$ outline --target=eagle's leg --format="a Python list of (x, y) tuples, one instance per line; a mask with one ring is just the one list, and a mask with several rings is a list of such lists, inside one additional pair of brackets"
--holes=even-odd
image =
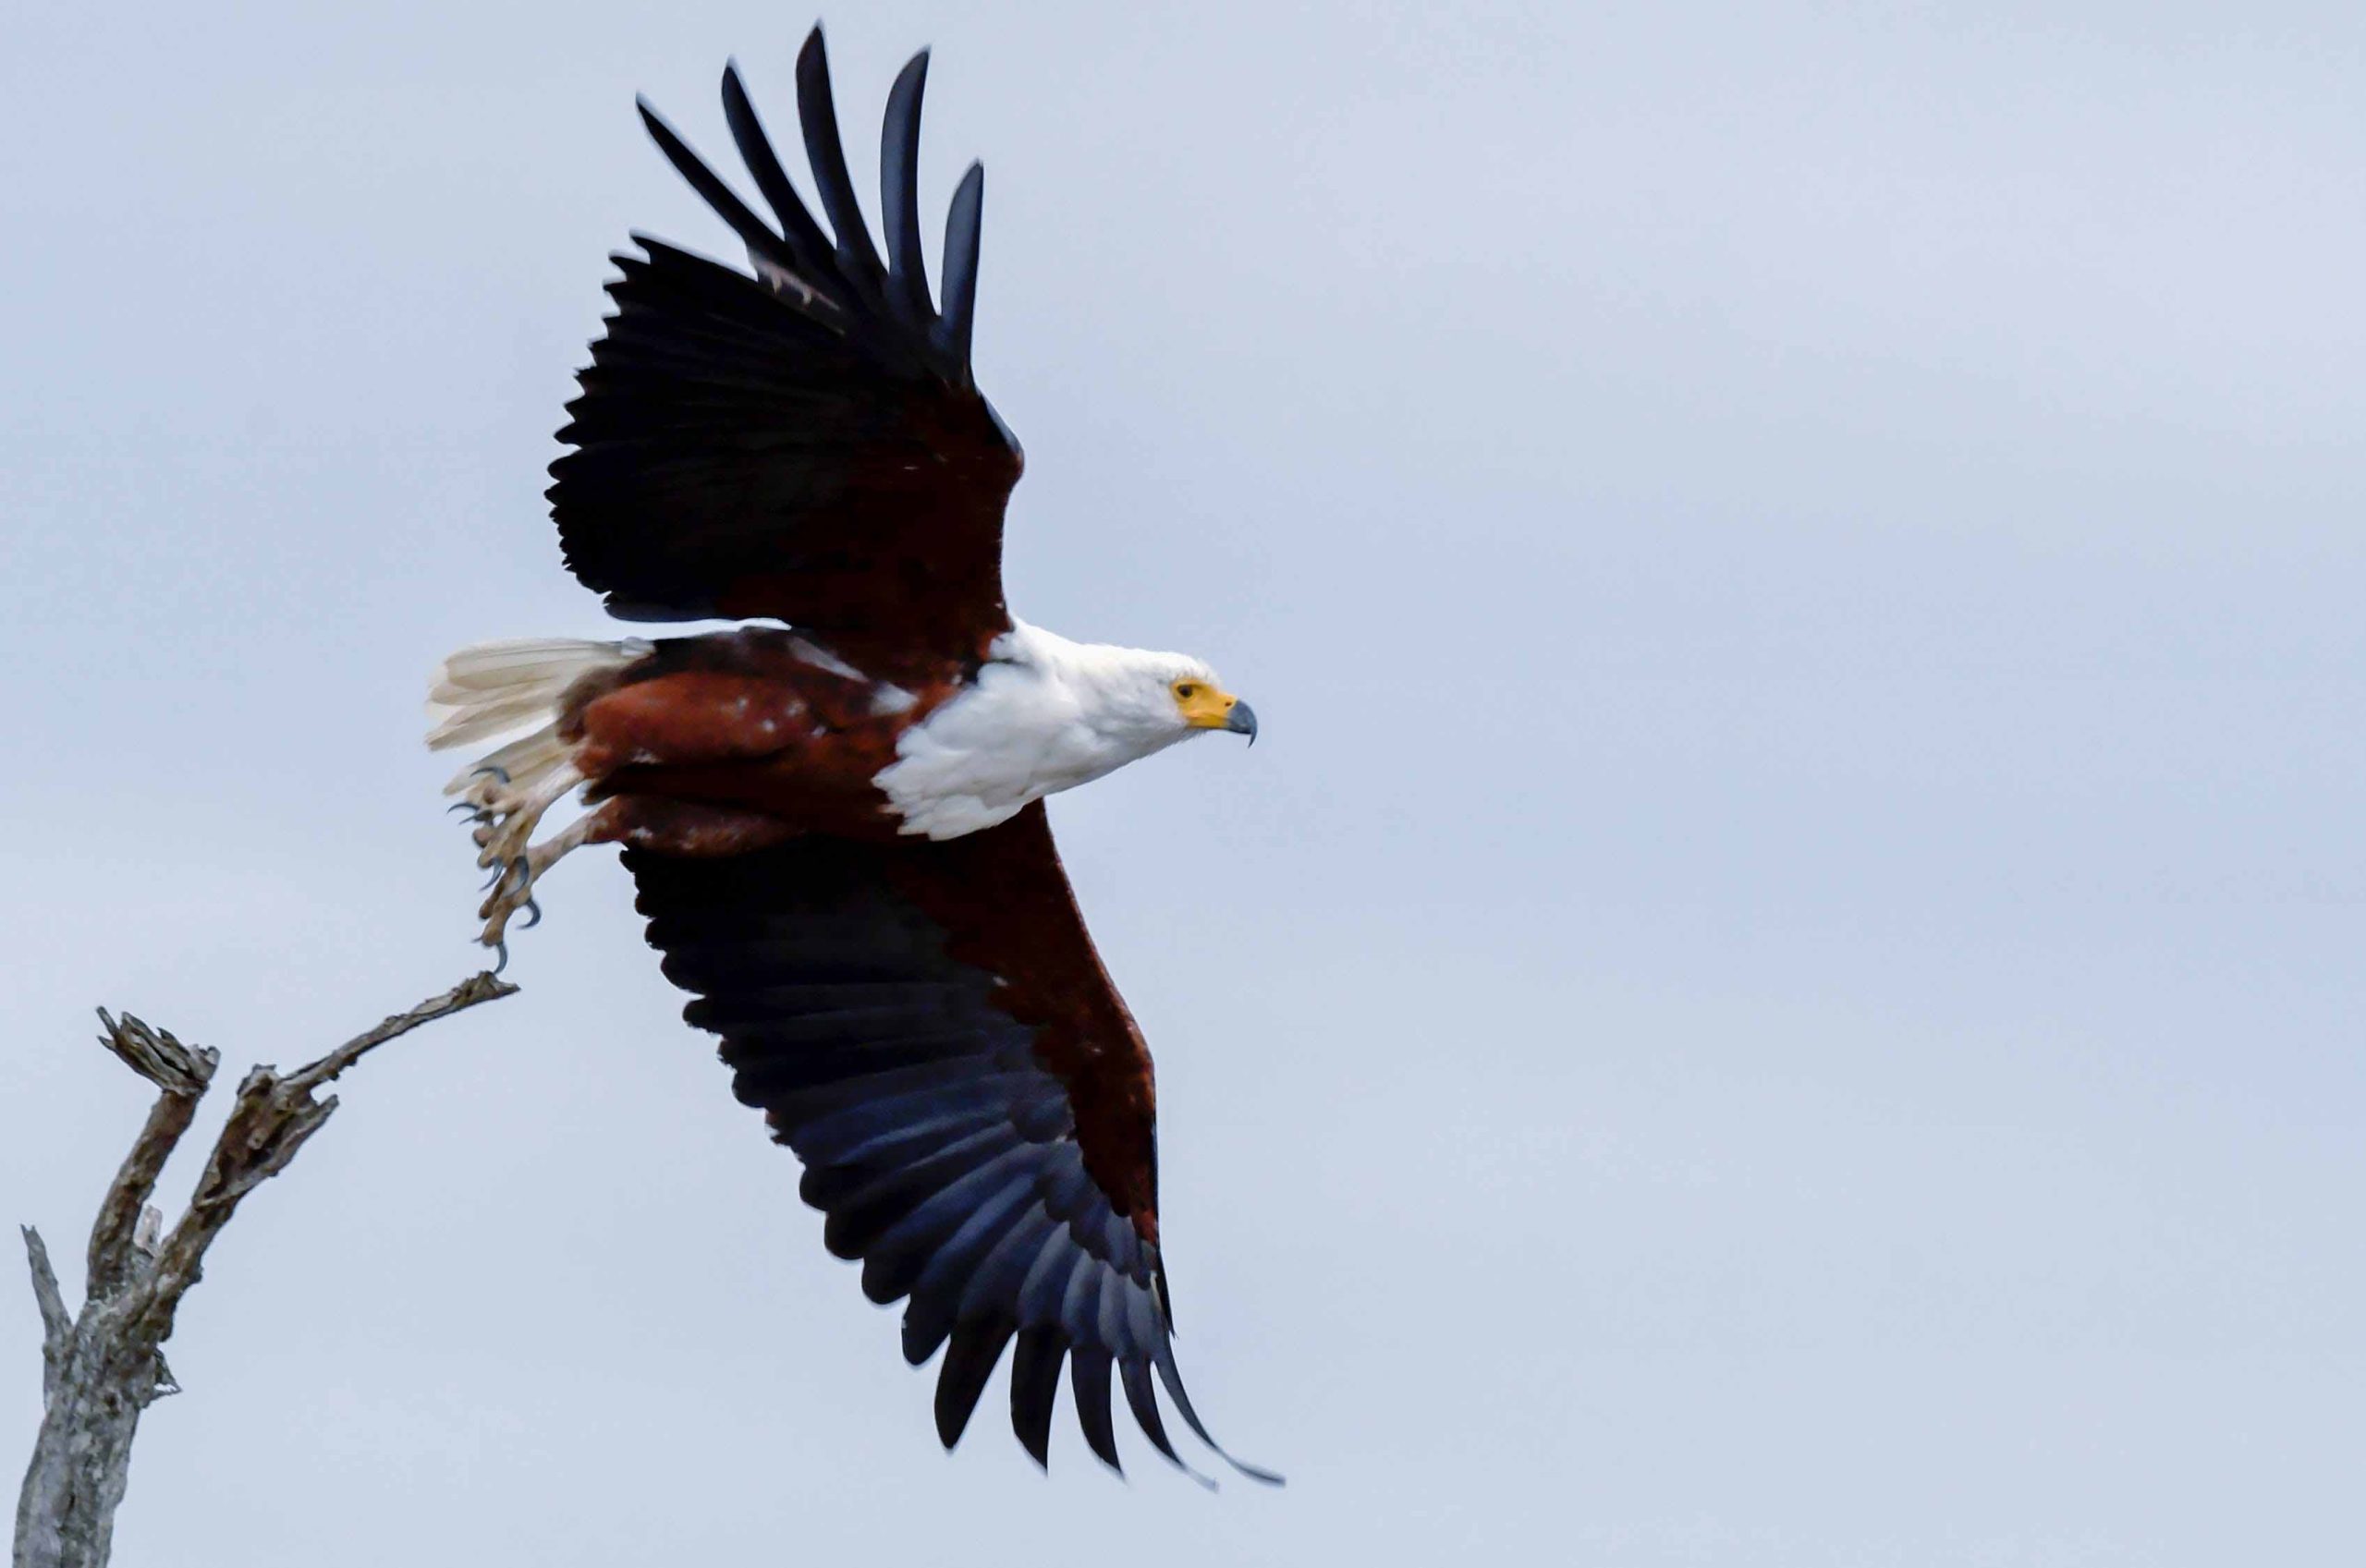
[(486, 922), (480, 939), (484, 946), (505, 949), (505, 933), (509, 921), (521, 911), (528, 913), (527, 928), (540, 921), (540, 911), (532, 891), (542, 876), (563, 857), (594, 838), (599, 812), (579, 819), (544, 842), (526, 847), (498, 870), (494, 886), (478, 912)]
[(530, 927), (541, 916), (532, 895), (533, 885), (549, 867), (586, 840), (590, 819), (583, 819), (540, 845), (531, 844), (531, 834), (546, 812), (585, 779), (572, 763), (561, 762), (517, 782), (498, 767), (482, 768), (463, 793), (463, 802), (472, 809), (479, 865), (494, 870), (490, 892), (478, 912), (485, 922), (481, 940), (485, 946), (500, 949), (506, 961), (505, 933), (509, 921), (521, 911), (528, 911)]
[(476, 780), (464, 797), (477, 808), (475, 840), (481, 850), (477, 862), (480, 867), (509, 866), (526, 854), (531, 835), (545, 812), (585, 779), (573, 764), (562, 763), (523, 785), (512, 785), (506, 777), (489, 770)]

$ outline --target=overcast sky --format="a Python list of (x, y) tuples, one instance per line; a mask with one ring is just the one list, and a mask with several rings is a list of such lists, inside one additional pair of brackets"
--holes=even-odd
[[(978, 371), (1030, 455), (1008, 530), (1013, 606), (1067, 634), (1200, 651), (1260, 711), (1262, 745), (1201, 742), (1054, 803), (1079, 897), (1160, 1060), (1165, 1223), (1187, 1373), (1218, 1435), (1293, 1484), (1203, 1495), (1134, 1442), (1127, 1484), (1092, 1465), (1063, 1402), (1046, 1481), (1006, 1433), (999, 1377), (962, 1452), (944, 1457), (889, 1314), (869, 1306), (645, 948), (610, 851), (563, 867), (511, 966), (524, 994), (417, 1037), (349, 1078), (338, 1119), (227, 1233), (170, 1349), (187, 1390), (143, 1426), (118, 1560), (146, 1565), (1180, 1563), (2219, 1564), (2355, 1561), (2366, 1440), (2366, 1185), (2365, 447), (2366, 22), (2354, 6), (999, 6), (870, 3), (826, 18), (857, 170), (896, 67), (933, 43), (922, 190), (935, 214), (970, 156), (989, 164)], [(806, 13), (756, 3), (135, 6), (14, 0), (0, 35), (0, 492), (9, 761), (0, 772), (0, 1220), (38, 1222), (67, 1260), (145, 1107), (141, 1088), (88, 1041), (102, 1002), (250, 1061), (295, 1062), (470, 972), (477, 875), (419, 738), (426, 673), (459, 642), (604, 626), (561, 565), (539, 492), (614, 249), (638, 226), (727, 256), (729, 239), (642, 138), (636, 91), (720, 158), (719, 67), (734, 53), (781, 124)], [(12, 1477), (39, 1413), (36, 1316), (0, 1258), (0, 1465)]]

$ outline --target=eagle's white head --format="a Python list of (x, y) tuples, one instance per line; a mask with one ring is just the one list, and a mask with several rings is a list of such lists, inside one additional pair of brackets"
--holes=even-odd
[(1213, 670), (1201, 659), (1179, 653), (1060, 641), (1066, 645), (1055, 651), (1061, 682), (1077, 701), (1082, 720), (1105, 739), (1128, 750), (1134, 760), (1205, 731), (1226, 731), (1255, 737), (1257, 719), (1249, 705), (1226, 692)]
[(1189, 655), (1078, 642), (1015, 620), (1012, 630), (996, 639), (973, 685), (902, 735), (897, 761), (874, 780), (904, 820), (902, 831), (943, 838), (972, 832), (1006, 820), (1034, 799), (1090, 781), (1204, 731), (1223, 731), (1255, 737), (1258, 723), (1249, 704), (1227, 693), (1207, 662)]

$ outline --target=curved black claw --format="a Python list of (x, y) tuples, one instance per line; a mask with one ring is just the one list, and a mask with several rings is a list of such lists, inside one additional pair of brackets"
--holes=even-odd
[(508, 785), (512, 781), (506, 770), (497, 765), (488, 763), (474, 770), (470, 776), (473, 779), (489, 775), (494, 777), (500, 784)]
[(506, 968), (509, 956), (506, 940), (499, 940), (494, 943), (498, 960), (490, 972), (497, 978)]
[(480, 892), (490, 892), (505, 880), (508, 874), (510, 869), (506, 865), (494, 867), (487, 882), (481, 884)]
[(522, 911), (527, 917), (518, 930), (530, 930), (538, 925), (542, 918), (542, 912), (536, 900), (529, 893), (522, 906)]
[(447, 807), (447, 814), (455, 814), (467, 813), (481, 820), (484, 815), (482, 808), (470, 802), (461, 801)]

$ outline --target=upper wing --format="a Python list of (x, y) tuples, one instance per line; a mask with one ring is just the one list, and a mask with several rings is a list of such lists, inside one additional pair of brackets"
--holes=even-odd
[(1186, 1424), (1212, 1447), (1177, 1371), (1157, 1226), (1153, 1090), (1149, 1053), (1085, 933), (1039, 802), (999, 827), (953, 840), (869, 844), (815, 837), (760, 854), (710, 860), (626, 853), (668, 978), (699, 995), (685, 1016), (721, 1035), (737, 1091), (807, 1163), (801, 1196), (828, 1215), (824, 1242), (839, 1257), (862, 1259), (865, 1294), (883, 1305), (905, 1297), (903, 1351), (918, 1366), (950, 1338), (934, 1401), (941, 1440), (955, 1444), (1006, 1345), (1017, 1341), (1010, 1385), (1013, 1427), (1031, 1455), (1044, 1463), (1062, 1359), (1069, 1361), (1077, 1414), (1092, 1452), (1115, 1468), (1111, 1370), (1151, 1443), (1180, 1465), (1161, 1422), (1153, 1369)]
[(558, 437), (578, 448), (552, 464), (551, 500), (569, 567), (625, 619), (771, 616), (879, 648), (968, 658), (1007, 627), (999, 572), (1003, 505), (1022, 468), (1019, 447), (973, 385), (970, 357), (983, 170), (973, 163), (957, 190), (948, 220), (942, 313), (932, 309), (922, 253), (915, 176), (925, 51), (899, 74), (886, 108), (881, 166), (888, 263), (875, 252), (847, 172), (819, 27), (801, 49), (797, 71), (803, 140), (835, 241), (826, 238), (790, 185), (733, 66), (722, 88), (730, 130), (779, 227), (754, 213), (645, 104), (641, 115), (666, 156), (748, 246), (756, 278), (637, 234), (646, 256), (618, 255), (611, 316)]

